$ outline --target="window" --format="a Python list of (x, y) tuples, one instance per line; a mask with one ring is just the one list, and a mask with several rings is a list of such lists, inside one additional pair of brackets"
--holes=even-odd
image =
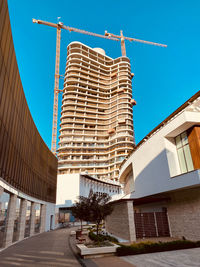
[(190, 149), (188, 141), (187, 132), (183, 132), (182, 134), (177, 136), (175, 139), (177, 151), (179, 161), (181, 172), (181, 173), (185, 173), (194, 170), (193, 162), (192, 159), (190, 151)]

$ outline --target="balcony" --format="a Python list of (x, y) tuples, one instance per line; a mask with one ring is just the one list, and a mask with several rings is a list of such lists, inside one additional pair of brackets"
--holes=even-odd
[(131, 99), (130, 102), (132, 106), (135, 106), (137, 104), (135, 100), (133, 99)]
[(115, 133), (115, 129), (113, 128), (108, 130), (108, 134), (114, 134)]

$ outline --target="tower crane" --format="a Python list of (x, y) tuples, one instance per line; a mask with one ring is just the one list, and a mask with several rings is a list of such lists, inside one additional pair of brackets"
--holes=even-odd
[(41, 20), (32, 19), (32, 22), (35, 23), (53, 27), (57, 29), (56, 48), (56, 55), (55, 72), (54, 93), (53, 117), (52, 130), (52, 134), (51, 151), (55, 154), (56, 154), (57, 134), (57, 129), (58, 107), (58, 94), (63, 91), (59, 89), (59, 80), (61, 76), (59, 73), (60, 63), (60, 49), (61, 33), (61, 29), (67, 30), (70, 32), (77, 32), (83, 34), (89, 35), (106, 39), (117, 41), (121, 41), (121, 46), (122, 56), (126, 56), (125, 41), (126, 40), (144, 43), (147, 44), (159, 46), (163, 47), (167, 47), (166, 45), (152, 42), (133, 38), (127, 37), (124, 36), (122, 31), (121, 30), (120, 35), (121, 36), (110, 33), (109, 34), (106, 30), (104, 35), (99, 34), (83, 30), (68, 26), (65, 26), (62, 22), (54, 23), (49, 22)]
[(163, 47), (167, 47), (167, 45), (153, 42), (149, 41), (147, 41), (139, 39), (129, 37), (125, 37), (123, 34), (123, 32), (121, 29), (120, 34), (121, 35), (117, 35), (110, 33), (109, 34), (106, 30), (105, 32), (105, 36), (112, 38), (115, 38), (121, 41), (121, 48), (122, 56), (126, 56), (125, 41), (125, 40), (129, 40), (130, 42), (135, 41), (133, 42), (138, 42), (146, 44), (158, 46)]

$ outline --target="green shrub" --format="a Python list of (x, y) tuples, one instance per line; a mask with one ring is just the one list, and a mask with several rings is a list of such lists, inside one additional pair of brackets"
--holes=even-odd
[(98, 236), (92, 231), (90, 231), (89, 234), (89, 238), (94, 241), (97, 242), (102, 242), (107, 240), (111, 242), (118, 243), (118, 240), (116, 238), (109, 235), (105, 235), (99, 234)]
[(135, 255), (139, 254), (150, 253), (166, 251), (176, 250), (192, 248), (200, 247), (200, 241), (196, 241), (184, 240), (174, 240), (176, 241), (162, 242), (148, 242), (150, 241), (145, 242), (135, 243), (129, 246), (124, 245), (120, 244), (120, 247), (117, 248), (117, 254), (118, 256)]

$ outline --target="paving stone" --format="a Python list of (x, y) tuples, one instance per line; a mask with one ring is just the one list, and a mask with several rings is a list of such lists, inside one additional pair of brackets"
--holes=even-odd
[(196, 248), (194, 249), (190, 249), (180, 250), (165, 252), (146, 254), (136, 255), (121, 257), (120, 258), (129, 263), (133, 264), (137, 267), (200, 267), (200, 248)]

